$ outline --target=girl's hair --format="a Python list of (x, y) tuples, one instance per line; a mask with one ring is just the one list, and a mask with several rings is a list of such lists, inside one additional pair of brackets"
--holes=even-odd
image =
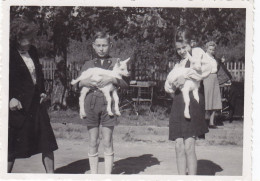
[(191, 42), (191, 40), (195, 40), (195, 38), (191, 33), (190, 29), (184, 26), (181, 26), (177, 28), (175, 38), (175, 43), (178, 42), (186, 43), (190, 44)]
[(10, 26), (10, 40), (12, 41), (16, 41), (23, 37), (24, 36), (28, 36), (33, 37), (37, 34), (38, 30), (38, 26), (34, 23), (25, 18), (19, 17), (20, 18), (16, 18), (12, 20), (11, 19)]
[[(175, 36), (175, 45), (177, 41), (178, 42), (183, 43), (187, 43), (187, 44), (191, 45), (191, 40), (195, 40), (196, 42), (195, 36), (192, 35), (190, 29), (187, 27), (185, 26), (181, 26), (177, 28)], [(181, 58), (180, 54), (179, 56), (176, 50), (176, 55), (179, 60), (181, 59)]]
[(103, 31), (98, 31), (98, 33), (97, 31), (93, 37), (93, 43), (96, 39), (100, 38), (103, 39), (107, 39), (108, 42), (112, 41), (111, 40), (110, 35), (107, 33)]
[(216, 47), (217, 47), (217, 45), (214, 41), (210, 41), (208, 42), (207, 42), (205, 46), (206, 50), (211, 46)]

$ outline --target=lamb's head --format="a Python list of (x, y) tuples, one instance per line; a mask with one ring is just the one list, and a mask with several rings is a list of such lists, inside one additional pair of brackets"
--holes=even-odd
[(201, 73), (202, 69), (202, 62), (200, 60), (192, 59), (190, 61), (190, 68), (194, 69), (195, 70), (199, 73)]
[(188, 52), (187, 55), (190, 62), (190, 67), (198, 72), (201, 72), (202, 66), (202, 62), (204, 54), (204, 51), (200, 48), (193, 48), (192, 51), (192, 57)]
[(130, 59), (130, 58), (127, 59), (123, 61), (120, 61), (120, 59), (118, 59), (116, 64), (115, 65), (113, 69), (113, 71), (117, 72), (120, 76), (126, 76), (126, 77), (130, 76), (130, 73), (129, 73), (127, 64)]

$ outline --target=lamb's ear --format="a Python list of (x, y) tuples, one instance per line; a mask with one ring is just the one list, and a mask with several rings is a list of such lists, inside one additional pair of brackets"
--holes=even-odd
[(120, 66), (120, 59), (118, 58), (116, 62), (117, 65)]
[(128, 59), (124, 60), (124, 63), (128, 63), (129, 59), (130, 61), (130, 56)]

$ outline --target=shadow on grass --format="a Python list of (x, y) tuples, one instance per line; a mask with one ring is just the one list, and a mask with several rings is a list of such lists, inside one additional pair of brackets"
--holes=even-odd
[[(67, 165), (56, 169), (55, 172), (55, 173), (70, 174), (82, 174), (89, 170), (90, 170), (89, 161), (88, 159), (82, 159), (84, 160), (79, 160), (71, 163)], [(104, 158), (99, 158), (99, 162), (104, 162)]]
[(151, 154), (146, 154), (136, 157), (129, 157), (125, 159), (119, 160), (114, 163), (114, 167), (112, 173), (113, 174), (137, 174), (143, 171), (148, 167), (150, 167), (154, 165), (159, 165), (160, 163), (157, 158), (153, 157), (153, 155)]
[(217, 164), (211, 161), (207, 160), (198, 160), (197, 175), (216, 175), (217, 172), (220, 172), (224, 170)]

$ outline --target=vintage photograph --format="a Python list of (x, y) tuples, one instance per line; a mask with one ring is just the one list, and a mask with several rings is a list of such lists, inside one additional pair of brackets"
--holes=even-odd
[(9, 176), (15, 173), (87, 174), (138, 175), (167, 175), (244, 176), (244, 128), (247, 123), (243, 117), (247, 114), (244, 110), (247, 61), (246, 50), (247, 8), (179, 7), (123, 7), (101, 6), (37, 6), (11, 5), (9, 12), (9, 90), (8, 109), (8, 140), (6, 172)]

